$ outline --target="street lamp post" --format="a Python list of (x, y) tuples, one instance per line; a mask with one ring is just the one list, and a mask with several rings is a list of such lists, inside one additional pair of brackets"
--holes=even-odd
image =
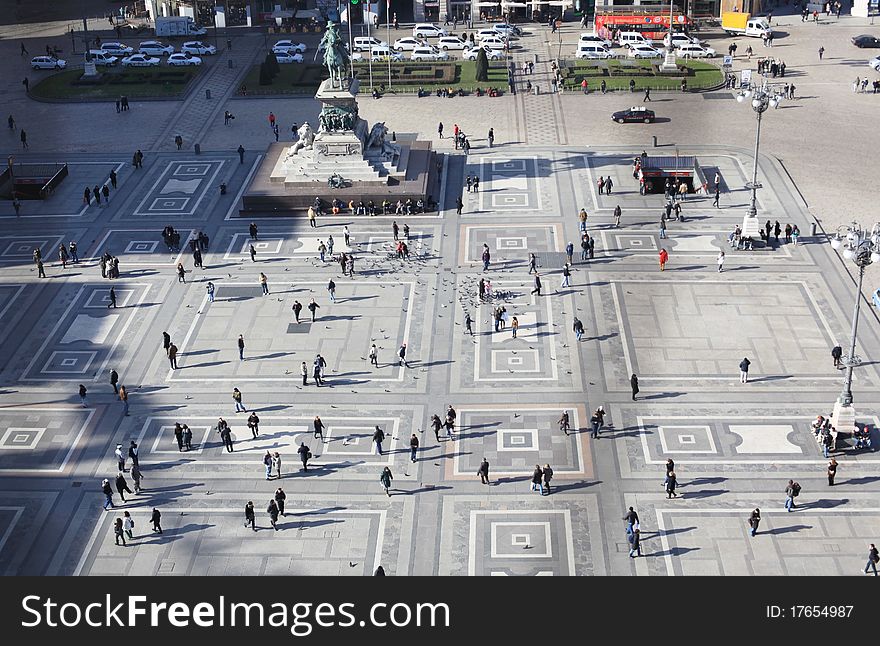
[[(858, 268), (858, 277), (851, 331), (849, 354), (841, 358), (845, 368), (845, 372), (842, 390), (835, 404), (831, 418), (831, 424), (838, 431), (851, 432), (855, 427), (855, 410), (853, 406), (852, 381), (853, 368), (861, 364), (862, 360), (856, 353), (858, 322), (862, 297), (861, 293), (865, 269), (874, 262), (880, 262), (880, 223), (875, 224), (869, 232), (856, 222), (842, 226), (830, 243), (835, 250), (843, 249), (842, 254), (845, 259), (853, 262)], [(841, 229), (847, 230), (841, 237)]]
[(783, 97), (780, 93), (764, 82), (761, 86), (752, 86), (738, 93), (736, 97), (737, 101), (741, 103), (747, 99), (751, 99), (751, 106), (756, 114), (757, 123), (752, 181), (747, 185), (751, 190), (750, 205), (744, 218), (741, 233), (744, 238), (750, 237), (755, 238), (760, 235), (760, 224), (757, 217), (757, 190), (760, 186), (757, 180), (761, 125), (763, 113), (770, 107), (776, 108)]

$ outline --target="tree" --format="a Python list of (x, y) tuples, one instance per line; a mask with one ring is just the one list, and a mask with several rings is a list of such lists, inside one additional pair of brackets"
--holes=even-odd
[(268, 72), (272, 78), (280, 72), (280, 67), (274, 52), (269, 51), (266, 56), (265, 62), (267, 65)]
[(475, 80), (479, 82), (488, 82), (488, 61), (486, 53), (484, 49), (480, 48), (476, 58)]
[(259, 85), (271, 85), (272, 81), (272, 75), (269, 71), (269, 64), (266, 60), (260, 64), (259, 77)]

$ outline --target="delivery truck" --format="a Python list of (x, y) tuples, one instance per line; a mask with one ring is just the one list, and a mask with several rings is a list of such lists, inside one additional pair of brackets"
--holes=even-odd
[(724, 12), (722, 15), (722, 29), (729, 34), (763, 38), (771, 33), (771, 29), (769, 23), (765, 17), (751, 17), (751, 13), (737, 12)]
[(197, 25), (192, 17), (186, 16), (175, 16), (171, 17), (157, 17), (155, 23), (156, 37), (183, 36), (201, 36), (207, 33), (206, 29)]

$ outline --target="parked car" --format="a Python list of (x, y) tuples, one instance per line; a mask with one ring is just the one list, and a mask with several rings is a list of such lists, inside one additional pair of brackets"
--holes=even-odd
[(654, 111), (650, 110), (643, 106), (634, 106), (628, 109), (615, 112), (611, 115), (612, 120), (620, 124), (633, 122), (648, 123), (653, 123), (655, 119), (655, 115)]
[(648, 45), (653, 45), (653, 41), (639, 32), (622, 32), (617, 35), (617, 40), (619, 44), (625, 47), (629, 47), (635, 44)]
[(491, 28), (486, 29), (481, 29), (476, 32), (475, 37), (478, 41), (484, 38), (499, 38), (503, 40), (506, 38), (506, 35)]
[(868, 65), (874, 69), (876, 71), (880, 72), (880, 56), (879, 56), (872, 59), (868, 62)]
[(139, 44), (138, 53), (154, 56), (159, 56), (170, 55), (174, 53), (175, 49), (173, 45), (166, 45), (159, 41), (144, 41)]
[(272, 50), (276, 53), (280, 52), (303, 53), (305, 52), (307, 48), (305, 44), (301, 43), (295, 43), (291, 40), (281, 40), (272, 45)]
[(189, 66), (187, 65), (197, 66), (202, 64), (202, 58), (183, 53), (175, 53), (168, 56), (167, 62), (169, 65), (180, 66)]
[(581, 59), (607, 59), (612, 58), (616, 55), (604, 45), (597, 42), (579, 42), (576, 52), (576, 58)]
[(119, 58), (101, 50), (90, 50), (91, 61), (97, 66), (114, 66), (119, 60)]
[(497, 36), (492, 37), (484, 37), (478, 41), (480, 45), (484, 45), (489, 47), (494, 50), (502, 50), (506, 48), (507, 44), (505, 40)]
[(851, 40), (852, 44), (860, 48), (876, 48), (880, 47), (880, 38), (869, 35), (859, 35), (853, 37)]
[(628, 57), (639, 59), (650, 58), (658, 58), (663, 56), (662, 52), (649, 45), (639, 44), (631, 44), (628, 51)]
[(294, 52), (273, 52), (276, 59), (279, 64), (291, 64), (295, 63), (298, 64), (303, 62), (303, 58), (302, 54)]
[[(692, 44), (701, 45), (702, 43), (699, 39), (689, 36), (682, 32), (674, 32), (672, 35), (672, 44), (677, 48), (683, 45)], [(666, 34), (663, 39), (663, 44), (668, 47), (670, 43), (670, 39), (668, 34)]]
[(507, 23), (496, 23), (492, 25), (492, 29), (500, 33), (504, 36), (511, 37), (517, 36), (517, 37), (522, 35), (522, 32), (518, 26)]
[(698, 44), (688, 43), (688, 44), (677, 45), (676, 54), (684, 58), (711, 58), (716, 56), (715, 49), (704, 47)]
[(613, 42), (609, 39), (603, 38), (593, 33), (584, 32), (579, 35), (578, 45), (585, 44), (599, 44), (604, 46), (609, 49), (613, 46)]
[(414, 37), (405, 37), (396, 40), (392, 46), (394, 50), (399, 52), (406, 51), (413, 51), (414, 49), (426, 45), (422, 41)]
[(195, 55), (212, 55), (216, 54), (216, 46), (203, 44), (201, 41), (189, 41), (184, 43), (181, 49), (181, 53), (189, 53)]
[(159, 66), (161, 60), (157, 57), (153, 57), (143, 54), (133, 54), (133, 55), (123, 58), (120, 64), (124, 67), (138, 67)]
[(107, 42), (100, 45), (100, 50), (120, 57), (124, 56), (128, 56), (134, 53), (134, 49), (131, 47), (119, 42)]
[(379, 46), (374, 46), (371, 50), (370, 58), (372, 62), (384, 62), (390, 60), (394, 62), (399, 62), (405, 60), (404, 55), (398, 51), (394, 51), (387, 46), (381, 45)]
[(31, 59), (31, 65), (34, 70), (45, 69), (62, 69), (66, 67), (66, 61), (62, 59), (58, 59), (50, 56), (37, 56)]
[(353, 48), (355, 52), (359, 52), (363, 51), (370, 52), (373, 47), (382, 45), (386, 46), (389, 44), (384, 41), (382, 41), (374, 37), (355, 37), (353, 40)]
[(463, 50), (468, 46), (467, 42), (455, 36), (448, 36), (446, 37), (441, 37), (437, 43), (437, 47), (445, 51), (450, 49), (455, 50)]
[(465, 48), (462, 53), (462, 58), (465, 60), (475, 61), (477, 57), (479, 50), (483, 49), (486, 53), (488, 60), (503, 60), (505, 57), (504, 53), (500, 50), (494, 50), (488, 47), (482, 46), (477, 46), (470, 48)]
[(413, 50), (411, 56), (411, 60), (416, 61), (442, 61), (449, 60), (449, 56), (447, 52), (443, 52), (432, 46), (423, 46)]
[(419, 38), (440, 37), (449, 35), (447, 30), (430, 23), (417, 23), (413, 28), (413, 36)]

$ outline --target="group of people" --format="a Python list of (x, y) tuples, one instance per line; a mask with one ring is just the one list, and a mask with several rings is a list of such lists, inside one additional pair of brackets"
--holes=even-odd
[[(180, 252), (180, 247), (181, 237), (179, 231), (175, 230), (173, 226), (167, 225), (162, 232), (163, 241), (169, 252)], [(207, 236), (205, 236), (205, 241), (207, 241)]]

